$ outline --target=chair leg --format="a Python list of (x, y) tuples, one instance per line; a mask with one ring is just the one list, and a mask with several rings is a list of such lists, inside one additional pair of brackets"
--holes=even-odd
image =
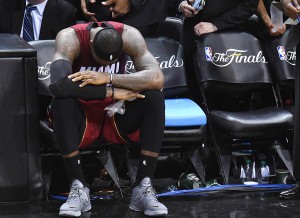
[(188, 156), (193, 165), (197, 172), (200, 177), (200, 178), (204, 185), (205, 183), (206, 185), (205, 176), (205, 168), (202, 162), (200, 151), (200, 148), (198, 147), (192, 152), (188, 152)]
[(52, 160), (58, 157), (57, 156), (53, 156), (49, 155), (51, 156), (42, 156), (42, 174), (43, 190), (45, 198), (46, 201), (49, 202), (49, 193), (51, 182), (53, 169), (54, 167), (54, 162), (56, 161)]
[(293, 177), (294, 179), (293, 168), (293, 164), (292, 160), (291, 155), (288, 149), (283, 149), (282, 146), (278, 145), (275, 148), (276, 151), (283, 162)]
[[(212, 125), (209, 125), (210, 129), (212, 142), (214, 146), (221, 174), (223, 179), (224, 184), (227, 185), (229, 181), (229, 176), (230, 166), (232, 154), (231, 150), (223, 146), (218, 144), (218, 141), (220, 141), (220, 139), (218, 140), (217, 141), (216, 134)], [(223, 142), (226, 140), (221, 140), (223, 144), (227, 144)], [(208, 115), (209, 121), (209, 123), (211, 123), (210, 118)]]
[(51, 182), (52, 172), (48, 172), (50, 173), (43, 173), (43, 180), (42, 178), (43, 184), (43, 189), (45, 198), (48, 203), (49, 201), (49, 197), (48, 197), (50, 185)]
[(126, 156), (125, 155), (126, 159), (128, 172), (128, 174), (130, 181), (131, 187), (133, 188), (134, 183), (135, 183), (138, 170), (139, 160), (139, 156), (134, 152), (130, 152), (129, 145), (125, 145), (124, 147)]
[(231, 161), (232, 153), (230, 149), (218, 144), (214, 134), (212, 134), (212, 138), (216, 154), (220, 170), (221, 175), (222, 175), (223, 182), (226, 186), (228, 184), (229, 180), (230, 165)]
[(219, 160), (220, 164), (220, 168), (221, 172), (224, 182), (225, 185), (227, 185), (229, 181), (229, 175), (231, 159), (232, 154), (231, 153), (228, 149), (224, 148), (220, 148)]
[(110, 150), (106, 151), (100, 151), (100, 152), (97, 158), (98, 158), (105, 168), (109, 174), (110, 176), (113, 180), (118, 188), (122, 198), (123, 198), (123, 196), (121, 188), (119, 179), (116, 168), (115, 167), (111, 154)]
[(139, 159), (131, 157), (130, 154), (127, 154), (127, 162), (128, 172), (130, 180), (131, 185), (133, 188), (134, 182), (135, 184), (138, 169)]

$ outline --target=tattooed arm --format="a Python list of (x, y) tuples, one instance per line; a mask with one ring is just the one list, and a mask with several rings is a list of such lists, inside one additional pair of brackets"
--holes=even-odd
[(74, 29), (72, 28), (68, 28), (59, 32), (57, 36), (55, 41), (56, 45), (56, 50), (54, 56), (53, 62), (59, 59), (63, 59), (68, 61), (72, 64), (76, 57), (79, 55), (80, 51), (80, 44), (77, 36)]
[[(125, 25), (122, 35), (123, 45), (123, 52), (131, 57), (134, 65), (137, 72), (132, 74), (113, 74), (112, 84), (116, 87), (121, 88), (135, 92), (139, 92), (145, 90), (162, 90), (164, 82), (164, 77), (162, 72), (156, 60), (153, 56), (147, 49), (145, 41), (143, 37), (139, 31), (132, 27)], [(83, 87), (89, 84), (97, 85), (101, 85), (106, 84), (110, 82), (110, 77), (108, 73), (104, 73), (91, 71), (85, 71), (83, 72), (78, 72), (71, 75), (69, 77), (73, 82), (82, 81), (81, 85), (79, 86)]]
[(137, 71), (137, 73), (121, 75), (123, 74), (114, 75), (113, 81), (113, 85), (124, 88), (132, 90), (139, 91), (151, 89), (162, 90), (164, 82), (164, 77), (156, 59), (147, 49), (145, 41), (142, 35), (135, 28), (125, 25), (125, 27), (122, 35), (123, 41), (123, 47), (124, 53), (130, 56)]

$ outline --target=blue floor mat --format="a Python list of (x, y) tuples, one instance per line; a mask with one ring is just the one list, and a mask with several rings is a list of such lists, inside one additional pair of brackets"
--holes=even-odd
[(294, 185), (288, 184), (267, 184), (261, 185), (263, 184), (253, 185), (233, 184), (229, 184), (231, 185), (223, 185), (208, 187), (193, 189), (185, 190), (181, 190), (166, 192), (158, 194), (158, 197), (169, 196), (190, 196), (205, 195), (214, 194), (222, 192), (247, 192), (268, 191), (278, 191), (291, 188), (295, 186)]

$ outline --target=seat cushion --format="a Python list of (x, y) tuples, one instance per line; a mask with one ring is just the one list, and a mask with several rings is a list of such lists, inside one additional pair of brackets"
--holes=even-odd
[(202, 109), (193, 101), (189, 99), (185, 98), (181, 98), (177, 99), (166, 99), (165, 102), (165, 119), (166, 117), (165, 126), (168, 127), (172, 127), (193, 126), (201, 126), (206, 124), (206, 116)]
[(275, 107), (268, 107), (262, 109), (251, 111), (235, 112), (231, 112), (221, 111), (217, 110), (211, 111), (210, 115), (214, 126), (220, 129), (224, 132), (229, 133), (236, 136), (241, 136), (245, 134), (249, 136), (252, 135), (262, 135), (268, 132), (274, 133), (284, 131), (290, 127), (290, 123), (293, 121), (293, 117), (292, 113), (288, 111), (281, 108)]
[[(206, 125), (203, 125), (203, 126), (185, 129), (184, 127), (182, 128), (175, 128), (177, 129), (171, 128), (166, 128), (164, 132), (164, 136), (163, 141), (174, 141), (178, 142), (191, 141), (203, 141), (203, 140), (206, 136)], [(183, 143), (180, 145), (184, 146), (188, 146), (191, 144), (187, 143)]]

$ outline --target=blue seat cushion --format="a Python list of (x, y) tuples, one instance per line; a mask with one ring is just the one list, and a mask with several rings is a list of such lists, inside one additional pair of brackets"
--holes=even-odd
[(189, 99), (185, 98), (179, 98), (177, 99), (165, 99), (165, 126), (168, 127), (192, 126), (201, 126), (206, 124), (206, 116), (201, 107), (196, 104), (195, 102)]

